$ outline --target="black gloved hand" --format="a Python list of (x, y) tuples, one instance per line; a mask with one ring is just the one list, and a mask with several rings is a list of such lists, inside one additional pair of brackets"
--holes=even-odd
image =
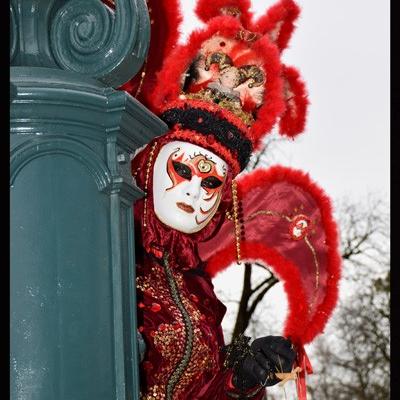
[(276, 372), (291, 372), (296, 353), (290, 340), (279, 336), (269, 336), (256, 339), (251, 344), (250, 348), (254, 355), (247, 355), (243, 362), (234, 370), (233, 383), (239, 390), (245, 391), (253, 387), (258, 384), (265, 386), (271, 386), (276, 384), (280, 381), (275, 375)]

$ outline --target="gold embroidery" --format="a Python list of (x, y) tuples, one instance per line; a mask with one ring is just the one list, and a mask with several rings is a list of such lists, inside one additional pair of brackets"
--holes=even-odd
[(313, 298), (309, 308), (309, 312), (311, 312), (311, 310), (315, 304), (317, 295), (317, 293), (319, 286), (319, 276), (320, 274), (319, 269), (319, 265), (315, 249), (314, 248), (310, 242), (307, 235), (304, 238), (304, 240), (307, 245), (311, 251), (313, 256), (315, 269), (315, 284)]
[(288, 222), (292, 222), (291, 221), (290, 217), (284, 214), (279, 213), (275, 211), (267, 210), (260, 210), (252, 214), (244, 220), (245, 222), (249, 221), (260, 215), (274, 216), (282, 218), (288, 221)]
[[(149, 296), (171, 315), (171, 323), (161, 323), (152, 335), (155, 347), (163, 358), (163, 370), (155, 373), (154, 378), (158, 384), (149, 388), (142, 396), (141, 400), (166, 399), (166, 386), (171, 375), (182, 358), (186, 340), (184, 322), (182, 315), (171, 296), (163, 268), (159, 264), (152, 266), (150, 274), (143, 276), (139, 275), (136, 280), (138, 290), (144, 292)], [(174, 389), (174, 397), (186, 393), (190, 385), (203, 374), (207, 371), (216, 370), (218, 366), (216, 356), (207, 344), (210, 338), (203, 337), (207, 334), (200, 329), (200, 324), (205, 318), (196, 305), (190, 298), (190, 294), (186, 290), (182, 273), (174, 271), (173, 274), (182, 302), (188, 313), (193, 327), (193, 346), (189, 362), (182, 374)]]
[(221, 107), (230, 111), (242, 120), (245, 124), (249, 126), (253, 124), (255, 120), (251, 113), (246, 112), (241, 108), (241, 104), (239, 99), (230, 99), (219, 92), (208, 89), (203, 89), (198, 92), (194, 93), (185, 93), (185, 97), (189, 99), (202, 100), (212, 103), (217, 103)]
[[(319, 288), (320, 278), (319, 264), (316, 252), (310, 241), (307, 232), (302, 238), (311, 252), (313, 257), (315, 272), (315, 283), (313, 295), (310, 305), (308, 308), (308, 312), (311, 313), (312, 309), (315, 305), (317, 298), (317, 293)], [(245, 223), (255, 218), (260, 215), (271, 216), (278, 217), (284, 219), (289, 222), (292, 222), (296, 217), (296, 216), (292, 218), (287, 215), (275, 211), (269, 210), (260, 210), (253, 213), (244, 220)], [(304, 205), (300, 205), (300, 209), (302, 210), (304, 209)], [(294, 208), (294, 212), (298, 212), (298, 207)], [(233, 217), (229, 214), (228, 219), (230, 219)], [(311, 233), (315, 233), (315, 231), (311, 231)]]

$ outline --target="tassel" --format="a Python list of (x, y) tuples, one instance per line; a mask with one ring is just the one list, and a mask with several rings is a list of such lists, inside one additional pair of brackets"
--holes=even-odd
[(298, 400), (307, 400), (306, 379), (306, 374), (312, 374), (313, 372), (311, 364), (303, 346), (304, 345), (297, 346), (297, 352), (296, 363), (301, 369), (298, 379), (296, 380), (296, 384)]

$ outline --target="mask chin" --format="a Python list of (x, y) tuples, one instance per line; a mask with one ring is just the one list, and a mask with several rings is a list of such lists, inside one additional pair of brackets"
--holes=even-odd
[(189, 234), (198, 232), (206, 226), (215, 214), (221, 201), (222, 191), (226, 179), (228, 167), (226, 162), (213, 153), (199, 146), (180, 141), (172, 141), (162, 147), (154, 163), (153, 176), (153, 198), (155, 214), (160, 221), (171, 228), (184, 233)]
[(203, 229), (208, 223), (212, 218), (215, 213), (212, 215), (205, 221), (203, 223), (194, 225), (192, 219), (188, 219), (185, 215), (180, 215), (180, 210), (175, 210), (168, 213), (164, 213), (163, 211), (159, 212), (155, 211), (157, 218), (166, 225), (171, 228), (183, 233), (190, 234), (196, 233)]

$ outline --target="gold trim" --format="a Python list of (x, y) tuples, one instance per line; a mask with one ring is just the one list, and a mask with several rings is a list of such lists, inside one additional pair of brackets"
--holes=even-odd
[(279, 213), (275, 211), (267, 210), (260, 210), (256, 212), (247, 217), (244, 221), (245, 222), (247, 222), (255, 218), (256, 216), (261, 215), (273, 216), (282, 218), (290, 222), (292, 221), (287, 215)]
[(317, 292), (319, 288), (319, 278), (320, 276), (319, 265), (316, 253), (314, 248), (310, 242), (307, 236), (305, 236), (304, 239), (305, 242), (311, 251), (313, 256), (315, 268), (315, 284), (314, 293), (312, 301), (310, 305), (309, 311), (314, 307), (317, 295)]
[(241, 263), (241, 257), (240, 240), (241, 228), (240, 223), (238, 217), (238, 207), (237, 186), (237, 182), (234, 180), (232, 180), (232, 184), (231, 189), (232, 187), (233, 209), (233, 216), (234, 226), (235, 236), (236, 248), (237, 264), (240, 265)]
[[(310, 313), (315, 304), (317, 296), (317, 292), (319, 288), (320, 281), (320, 277), (319, 264), (316, 252), (313, 246), (310, 242), (307, 234), (303, 239), (306, 244), (310, 250), (312, 254), (314, 262), (315, 270), (315, 284), (313, 297), (308, 311)], [(274, 211), (268, 210), (260, 210), (255, 212), (245, 219), (244, 222), (247, 222), (253, 219), (259, 215), (273, 216), (282, 218), (288, 221), (288, 222), (292, 222), (293, 219), (288, 216)], [(229, 215), (227, 219), (231, 219), (231, 215)]]
[(231, 112), (238, 117), (248, 126), (252, 125), (255, 121), (251, 113), (248, 113), (242, 110), (240, 105), (240, 101), (231, 100), (226, 97), (221, 95), (217, 93), (213, 93), (210, 89), (203, 89), (196, 93), (185, 93), (185, 97), (189, 99), (197, 100), (201, 100), (216, 104), (222, 108), (226, 109)]
[(158, 142), (154, 142), (151, 149), (148, 162), (147, 163), (146, 173), (145, 184), (144, 192), (145, 192), (144, 206), (143, 219), (143, 226), (146, 227), (147, 225), (147, 212), (148, 188), (148, 184), (150, 173), (150, 171), (152, 164), (154, 153)]

